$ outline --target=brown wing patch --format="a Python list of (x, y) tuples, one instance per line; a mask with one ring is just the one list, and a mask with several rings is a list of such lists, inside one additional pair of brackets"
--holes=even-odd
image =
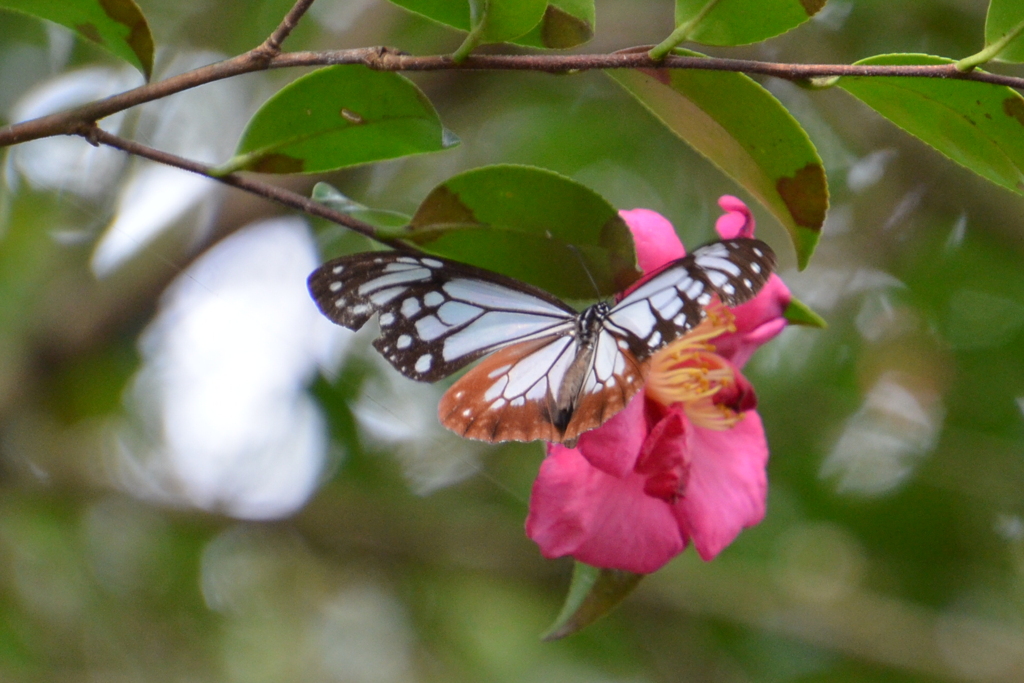
[[(562, 438), (550, 420), (551, 391), (545, 387), (542, 398), (526, 399), (524, 395), (509, 400), (500, 394), (491, 397), (489, 393), (517, 363), (529, 362), (529, 357), (555, 341), (551, 336), (541, 339), (518, 343), (493, 353), (459, 379), (444, 395), (439, 403), (438, 416), (445, 427), (465, 437), (489, 442), (546, 440), (559, 442)], [(538, 381), (546, 381), (547, 367), (538, 373)]]

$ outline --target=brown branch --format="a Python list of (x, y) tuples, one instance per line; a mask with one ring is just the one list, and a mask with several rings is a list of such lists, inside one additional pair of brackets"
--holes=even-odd
[[(449, 56), (412, 56), (382, 46), (335, 51), (283, 53), (268, 59), (258, 48), (237, 57), (213, 64), (66, 111), (0, 128), (0, 147), (61, 134), (76, 134), (80, 127), (134, 106), (208, 83), (242, 74), (274, 68), (287, 68), (344, 64), (362, 64), (379, 71), (502, 70), (516, 70), (555, 73), (611, 69), (661, 68), (710, 70), (765, 75), (796, 81), (837, 76), (942, 78), (981, 82), (1024, 89), (1024, 78), (972, 71), (965, 73), (956, 70), (955, 65), (814, 65), (775, 63), (712, 57), (704, 58), (672, 55), (659, 62), (652, 60), (643, 47), (609, 54), (472, 55), (457, 65)], [(311, 1), (301, 0), (292, 11)]]
[(93, 144), (103, 144), (146, 159), (194, 173), (242, 190), (293, 209), (334, 222), (386, 245), (407, 251), (415, 251), (410, 246), (399, 241), (380, 236), (374, 226), (332, 209), (301, 194), (239, 174), (215, 175), (211, 166), (171, 154), (110, 133), (93, 125), (82, 127), (75, 132)]
[(294, 29), (302, 17), (315, 0), (298, 0), (274, 31), (256, 50), (265, 54), (268, 58), (280, 54), (282, 44)]

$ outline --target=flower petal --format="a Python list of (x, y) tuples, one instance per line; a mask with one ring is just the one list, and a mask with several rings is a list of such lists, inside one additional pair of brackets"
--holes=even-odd
[(671, 507), (661, 500), (643, 494), (645, 477), (631, 473), (624, 477), (614, 477), (594, 468), (577, 450), (554, 444), (542, 465), (531, 495), (530, 511), (526, 521), (526, 534), (537, 543), (544, 557), (553, 558), (570, 555), (577, 560), (594, 566), (640, 573), (653, 573), (685, 548), (685, 543)]
[(626, 407), (598, 428), (582, 434), (578, 440), (577, 448), (591, 465), (613, 476), (620, 477), (625, 476), (633, 470), (647, 434), (647, 426), (645, 417), (644, 392), (640, 391), (632, 398)]
[(757, 524), (764, 516), (767, 491), (766, 465), (768, 457), (768, 448), (761, 419), (755, 411), (744, 413), (744, 419), (728, 430), (716, 431), (693, 426), (690, 430), (689, 448), (690, 466), (685, 496), (673, 507), (680, 526), (704, 560), (711, 560), (733, 540), (743, 528)]
[(728, 195), (722, 195), (718, 201), (719, 206), (727, 212), (716, 220), (716, 230), (723, 239), (733, 239), (738, 237), (753, 238), (756, 226), (756, 222), (751, 212), (744, 202), (736, 197)]
[(671, 223), (658, 213), (648, 209), (620, 210), (620, 215), (632, 232), (636, 249), (638, 264), (644, 273), (649, 273), (671, 261), (685, 256), (685, 250)]

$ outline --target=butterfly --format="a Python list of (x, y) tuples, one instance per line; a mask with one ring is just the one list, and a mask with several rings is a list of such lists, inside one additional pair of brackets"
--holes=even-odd
[(444, 426), (465, 437), (492, 442), (545, 440), (573, 445), (580, 434), (597, 427), (623, 408), (644, 383), (647, 358), (697, 325), (715, 294), (726, 306), (735, 306), (755, 296), (775, 268), (775, 255), (765, 243), (752, 239), (734, 239), (710, 243), (660, 268), (636, 284), (616, 303), (599, 302), (579, 312), (544, 290), (500, 274), (439, 257), (395, 251), (357, 253), (328, 261), (309, 276), (308, 287), (320, 310), (335, 323), (357, 331), (376, 313), (381, 331), (372, 345), (404, 376), (429, 383), (445, 378), (476, 360), (485, 358), (447, 390), (439, 403), (439, 419)]

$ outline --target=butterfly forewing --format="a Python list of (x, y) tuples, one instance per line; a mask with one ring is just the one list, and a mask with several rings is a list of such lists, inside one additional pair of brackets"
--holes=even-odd
[(397, 369), (412, 379), (431, 382), (446, 377), (479, 357), (509, 344), (573, 330), (577, 312), (550, 294), (498, 274), (441, 258), (386, 252), (353, 254), (328, 262), (311, 274), (308, 285), (316, 303), (328, 318), (351, 329), (359, 329), (376, 312), (381, 331), (373, 346)]
[(734, 306), (752, 298), (767, 280), (775, 265), (774, 252), (761, 241), (749, 239), (737, 239), (713, 243), (697, 249), (692, 254), (672, 262), (644, 280), (624, 297), (608, 314), (609, 327), (618, 332), (627, 343), (636, 359), (641, 362), (656, 351), (684, 334), (698, 324), (705, 316), (704, 310), (715, 294), (725, 305)]

